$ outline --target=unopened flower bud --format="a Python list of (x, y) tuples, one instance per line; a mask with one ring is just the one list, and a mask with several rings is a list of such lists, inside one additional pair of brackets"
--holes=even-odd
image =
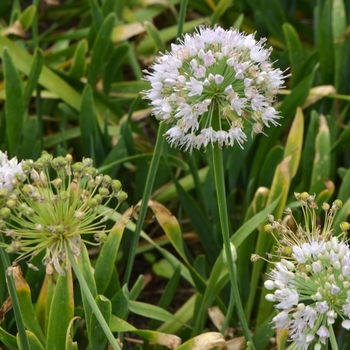
[(5, 207), (3, 208), (1, 208), (0, 211), (0, 218), (3, 219), (9, 218), (11, 215), (11, 210), (9, 208)]
[(123, 191), (119, 191), (116, 196), (116, 197), (120, 203), (121, 202), (122, 202), (126, 200), (128, 196), (127, 197), (127, 193)]
[(58, 194), (58, 198), (62, 201), (64, 202), (68, 200), (70, 196), (68, 192), (66, 191), (62, 191)]
[(310, 195), (306, 192), (302, 192), (300, 195), (300, 199), (304, 201), (307, 200), (307, 199)]
[(62, 181), (60, 178), (57, 178), (51, 181), (51, 182), (53, 186), (57, 189), (59, 189), (61, 185)]
[(75, 211), (74, 213), (74, 217), (80, 221), (82, 220), (85, 214), (84, 212), (80, 211)]
[(57, 234), (61, 234), (65, 232), (65, 227), (62, 225), (57, 225), (55, 229), (57, 230), (55, 230)]
[(87, 205), (92, 208), (93, 208), (97, 207), (98, 203), (96, 199), (94, 198), (89, 198), (87, 202)]
[(23, 214), (27, 217), (33, 217), (35, 216), (35, 212), (34, 211), (31, 207), (27, 207), (24, 211)]
[(263, 133), (263, 127), (260, 123), (256, 122), (258, 123), (254, 123), (252, 127), (252, 136), (257, 135)]
[(107, 197), (109, 194), (109, 192), (107, 188), (105, 187), (100, 187), (99, 190), (99, 194), (103, 197)]
[(88, 181), (88, 186), (90, 190), (91, 188), (91, 190), (95, 188), (97, 184), (96, 183), (94, 179), (92, 179)]
[(106, 242), (107, 238), (108, 238), (107, 234), (103, 231), (98, 233), (97, 232), (94, 236), (94, 239), (98, 242), (102, 243)]
[(16, 207), (17, 205), (17, 201), (12, 199), (8, 200), (6, 203), (7, 207), (12, 209)]
[(266, 294), (265, 299), (270, 302), (275, 302), (276, 300), (276, 299), (275, 295), (271, 294)]
[(72, 162), (73, 158), (70, 154), (67, 154), (65, 158), (66, 158), (67, 162), (70, 163)]
[(100, 194), (96, 194), (94, 197), (94, 198), (98, 204), (101, 204), (102, 202), (102, 196)]
[(6, 198), (8, 195), (8, 190), (6, 188), (2, 188), (1, 190), (0, 188), (0, 198)]
[(264, 227), (264, 231), (268, 233), (271, 233), (273, 230), (271, 224), (266, 224)]
[(35, 227), (36, 232), (43, 232), (43, 228), (44, 229), (42, 224), (37, 223), (36, 222)]
[(20, 241), (12, 241), (11, 245), (6, 248), (6, 252), (11, 253), (15, 253), (20, 251), (22, 247), (22, 246)]
[(78, 174), (82, 172), (83, 168), (84, 167), (82, 162), (77, 162), (73, 164), (72, 167), (74, 173), (78, 173)]
[(65, 158), (61, 156), (57, 156), (59, 157), (54, 158), (51, 162), (52, 167), (57, 171), (64, 168), (66, 166), (67, 162)]
[(340, 225), (340, 227), (342, 231), (345, 231), (349, 230), (350, 226), (350, 224), (347, 222), (342, 222)]
[(111, 184), (113, 191), (117, 192), (118, 191), (120, 190), (122, 185), (120, 181), (118, 180), (112, 180)]
[(275, 283), (271, 280), (266, 280), (264, 283), (264, 285), (267, 290), (271, 290), (275, 289)]
[(93, 167), (85, 167), (83, 171), (84, 176), (88, 177), (93, 178), (96, 176), (97, 172), (97, 170)]
[(341, 269), (341, 265), (339, 261), (335, 261), (333, 264), (334, 269), (337, 270)]
[(343, 206), (343, 202), (339, 199), (338, 199), (333, 202), (333, 206), (337, 209), (339, 209)]
[(108, 175), (104, 175), (103, 178), (102, 184), (105, 186), (109, 186), (111, 184), (112, 180), (112, 178)]
[(34, 169), (32, 169), (30, 175), (31, 175), (31, 179), (35, 182), (39, 182), (40, 181), (40, 177), (38, 172)]
[(93, 164), (93, 160), (90, 158), (83, 158), (82, 163), (84, 167), (91, 167)]
[(330, 209), (330, 205), (327, 203), (323, 203), (322, 208), (324, 211), (328, 211)]

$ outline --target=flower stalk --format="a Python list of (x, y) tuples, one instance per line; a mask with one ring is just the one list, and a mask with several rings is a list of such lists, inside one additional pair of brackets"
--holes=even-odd
[[(213, 161), (215, 185), (217, 196), (217, 200), (222, 234), (224, 245), (224, 249), (226, 257), (229, 276), (231, 287), (230, 299), (234, 299), (238, 318), (241, 324), (244, 336), (247, 341), (251, 342), (252, 350), (254, 347), (247, 322), (244, 313), (237, 283), (237, 272), (235, 268), (235, 262), (233, 262), (231, 247), (229, 227), (226, 200), (226, 195), (224, 173), (224, 168), (222, 151), (217, 144), (213, 149)], [(231, 300), (229, 305), (233, 304)]]

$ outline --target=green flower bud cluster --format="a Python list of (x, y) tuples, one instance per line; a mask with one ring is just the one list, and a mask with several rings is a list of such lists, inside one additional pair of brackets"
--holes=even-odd
[(85, 235), (92, 235), (98, 239), (98, 244), (105, 241), (108, 231), (103, 223), (115, 211), (109, 206), (115, 201), (118, 205), (127, 199), (127, 194), (122, 190), (122, 186), (119, 180), (113, 179), (108, 175), (98, 174), (97, 169), (93, 167), (93, 161), (89, 158), (85, 158), (80, 162), (73, 163), (72, 155), (60, 156), (55, 158), (44, 151), (38, 160), (25, 160), (18, 164), (23, 172), (16, 172), (11, 181), (11, 186), (0, 188), (0, 234), (11, 237), (12, 243), (0, 243), (0, 247), (4, 247), (9, 253), (19, 253), (17, 260), (32, 258), (40, 252), (45, 251), (43, 262), (48, 273), (52, 273), (54, 267), (59, 274), (65, 274), (63, 267), (68, 265), (68, 258), (65, 253), (68, 248), (73, 254), (79, 256), (82, 243), (97, 244), (81, 238)]

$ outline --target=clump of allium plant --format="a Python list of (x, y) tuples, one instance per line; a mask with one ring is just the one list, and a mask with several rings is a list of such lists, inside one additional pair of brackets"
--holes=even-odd
[(315, 197), (305, 192), (300, 194), (296, 192), (296, 198), (300, 202), (305, 221), (304, 225), (297, 223), (289, 208), (286, 212), (288, 216), (294, 223), (295, 228), (293, 231), (283, 220), (275, 221), (273, 217), (269, 216), (270, 224), (266, 225), (266, 230), (274, 235), (277, 242), (277, 262), (273, 262), (274, 267), (268, 275), (269, 279), (265, 281), (265, 288), (275, 293), (265, 295), (268, 301), (276, 303), (275, 307), (281, 311), (272, 319), (276, 329), (288, 329), (291, 343), (290, 349), (306, 349), (313, 344), (315, 349), (328, 349), (328, 341), (334, 349), (336, 342), (333, 329), (334, 322), (339, 322), (345, 330), (350, 330), (350, 250), (345, 231), (349, 229), (349, 223), (344, 222), (340, 225), (342, 232), (338, 237), (333, 236), (334, 229), (332, 227), (335, 213), (343, 205), (340, 200), (335, 200), (331, 206), (325, 202), (322, 206), (325, 217), (323, 228), (318, 225), (317, 221)]
[[(54, 158), (45, 151), (37, 161), (27, 160), (18, 163), (15, 158), (8, 160), (6, 155), (0, 151), (0, 234), (10, 237), (12, 242), (0, 244), (8, 253), (15, 253), (19, 255), (15, 262), (26, 258), (30, 260), (40, 252), (45, 251), (43, 260), (47, 273), (53, 273), (53, 266), (59, 274), (64, 275), (64, 270), (61, 265), (67, 267), (68, 257), (65, 250), (69, 249), (75, 256), (79, 256), (82, 243), (91, 243), (84, 240), (82, 236), (88, 234), (93, 234), (98, 242), (103, 242), (106, 238), (107, 231), (103, 222), (107, 220), (110, 210), (107, 206), (112, 198), (117, 198), (119, 204), (126, 199), (127, 195), (121, 188), (121, 183), (107, 175), (97, 174), (97, 170), (93, 166), (92, 159), (83, 158), (82, 162), (73, 163), (71, 155), (61, 156)], [(29, 267), (36, 267), (29, 263)]]
[(273, 105), (278, 90), (283, 87), (284, 79), (284, 72), (279, 69), (275, 69), (269, 59), (272, 49), (265, 49), (265, 38), (257, 42), (252, 34), (241, 33), (237, 30), (225, 30), (217, 26), (213, 29), (206, 27), (199, 27), (193, 35), (185, 34), (183, 40), (179, 40), (179, 44), (171, 44), (171, 51), (164, 54), (158, 58), (156, 63), (151, 66), (152, 72), (145, 71), (145, 79), (151, 83), (151, 89), (144, 92), (146, 98), (150, 100), (153, 107), (153, 115), (162, 122), (170, 123), (171, 127), (166, 133), (167, 141), (173, 146), (183, 148), (191, 153), (193, 149), (206, 148), (208, 144), (218, 143), (219, 147), (233, 146), (236, 141), (243, 149), (243, 142), (247, 140), (245, 129), (247, 124), (252, 124), (252, 134), (263, 133), (264, 128), (273, 125), (279, 125), (276, 120), (281, 118)]

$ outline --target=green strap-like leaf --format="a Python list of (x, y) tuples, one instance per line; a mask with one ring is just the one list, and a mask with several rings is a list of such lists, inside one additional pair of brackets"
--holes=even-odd
[[(1, 327), (0, 328), (0, 341), (11, 350), (18, 350), (18, 338), (7, 332)], [(19, 336), (20, 335), (16, 336), (19, 337)]]
[(128, 223), (130, 219), (132, 212), (131, 208), (124, 213), (122, 217), (114, 226), (110, 232), (108, 236), (107, 241), (103, 245), (96, 264), (95, 269), (94, 275), (96, 283), (98, 293), (104, 293), (110, 282), (112, 275), (113, 270), (119, 247), (123, 234), (125, 227)]
[(94, 86), (96, 82), (98, 74), (100, 71), (104, 61), (106, 53), (108, 48), (111, 43), (111, 35), (114, 24), (115, 18), (115, 13), (110, 13), (104, 20), (98, 32), (97, 36), (93, 45), (92, 50), (91, 62), (88, 71), (88, 83), (92, 86)]
[(152, 39), (154, 41), (155, 49), (156, 52), (164, 52), (165, 50), (165, 45), (160, 34), (158, 30), (153, 24), (153, 23), (149, 21), (145, 21), (143, 24), (148, 34)]
[(335, 56), (334, 45), (332, 35), (332, 6), (333, 0), (327, 0), (322, 2), (318, 2), (318, 4), (315, 8), (315, 15), (314, 19), (317, 26), (316, 31), (316, 41), (320, 65), (321, 79), (322, 77), (321, 84), (333, 84), (334, 62), (334, 54)]
[[(107, 343), (107, 338), (96, 317), (94, 313), (92, 313), (90, 321), (90, 327), (92, 336), (90, 342), (91, 349), (96, 350), (105, 350)], [(111, 302), (107, 298), (102, 295), (98, 295), (95, 300), (97, 305), (106, 321), (109, 325), (110, 321), (112, 308)]]
[(298, 34), (292, 25), (288, 23), (283, 23), (283, 30), (287, 45), (290, 63), (291, 63), (291, 69), (293, 72), (291, 79), (291, 86), (294, 87), (299, 80), (299, 75), (302, 63), (304, 62), (305, 56), (304, 50)]
[[(35, 335), (35, 334), (27, 330), (26, 332), (30, 347), (31, 350), (45, 350), (45, 349), (41, 343)], [(19, 349), (21, 350), (23, 349), (21, 345), (19, 337), (18, 338), (18, 334), (17, 337), (19, 345)]]
[(93, 92), (91, 87), (88, 83), (84, 89), (82, 95), (81, 107), (80, 114), (80, 121), (81, 139), (83, 151), (83, 154), (88, 157), (94, 158), (94, 144), (96, 132), (98, 127), (97, 118), (94, 101)]
[(39, 49), (37, 49), (34, 54), (32, 64), (25, 89), (23, 98), (24, 100), (24, 106), (27, 107), (32, 97), (32, 94), (35, 89), (37, 85), (38, 80), (41, 73), (42, 68), (44, 64), (44, 59), (43, 52)]
[[(50, 91), (56, 94), (73, 107), (78, 110), (80, 109), (81, 98), (78, 92), (76, 91), (68, 84), (57, 75), (48, 68), (45, 65), (42, 69), (42, 74), (40, 75), (39, 82), (40, 84)], [(3, 48), (7, 47), (10, 54), (15, 63), (17, 69), (29, 76), (31, 67), (32, 67), (33, 57), (27, 52), (6, 37), (0, 35), (0, 54), (3, 58)]]
[(219, 18), (223, 15), (228, 8), (228, 7), (233, 5), (232, 1), (230, 0), (220, 0), (216, 6), (214, 11), (211, 17), (211, 25), (213, 26), (219, 22)]
[(329, 128), (327, 124), (326, 118), (322, 115), (320, 115), (320, 121), (319, 130), (315, 142), (315, 154), (313, 163), (309, 193), (314, 193), (319, 194), (325, 187), (325, 180), (329, 178), (331, 163), (330, 165), (331, 160), (330, 151), (331, 148), (330, 143), (330, 133)]
[(109, 326), (112, 332), (119, 332), (123, 333), (124, 332), (128, 332), (134, 330), (136, 330), (137, 329), (126, 321), (112, 314), (110, 319)]
[(10, 158), (16, 155), (18, 150), (23, 130), (24, 107), (23, 98), (23, 88), (22, 83), (8, 48), (4, 48), (3, 53), (4, 75), (5, 81), (6, 101), (5, 105), (6, 127), (6, 136), (8, 144)]
[(18, 155), (18, 159), (30, 159), (34, 156), (32, 155), (38, 155), (39, 157), (40, 151), (40, 146), (38, 142), (36, 145), (38, 133), (38, 119), (36, 118), (31, 118), (26, 121), (26, 122), (24, 126), (24, 129), (22, 142), (20, 151)]
[(31, 296), (31, 292), (30, 288), (28, 284), (23, 277), (19, 267), (15, 267), (13, 270), (13, 275), (16, 287), (19, 302), (22, 314), (23, 321), (25, 325), (26, 329), (35, 334), (35, 335), (44, 347), (46, 342), (46, 340), (42, 330), (36, 318), (35, 311), (32, 303)]
[[(80, 254), (77, 260), (78, 265), (83, 276), (91, 293), (94, 298), (97, 296), (97, 291), (93, 273), (91, 264), (87, 249), (84, 243), (81, 248)], [(90, 327), (90, 322), (87, 320), (90, 320), (92, 311), (91, 312), (91, 307), (84, 293), (81, 292), (83, 303), (85, 320), (86, 320), (88, 338), (91, 343), (92, 339), (92, 335)]]
[(128, 304), (129, 308), (130, 311), (138, 315), (165, 322), (171, 321), (181, 323), (183, 327), (184, 326), (185, 326), (189, 327), (179, 319), (169, 312), (157, 306), (142, 302), (137, 301), (129, 300)]
[(66, 276), (59, 275), (57, 281), (52, 300), (48, 324), (46, 350), (59, 349), (63, 349), (65, 348), (67, 332), (74, 314), (74, 306), (73, 291), (72, 274), (71, 267), (66, 272)]
[(40, 326), (44, 333), (45, 335), (46, 333), (49, 313), (53, 292), (53, 285), (51, 276), (46, 274), (37, 300), (36, 302), (35, 309), (36, 317)]
[(78, 80), (82, 78), (85, 74), (87, 66), (86, 60), (85, 56), (88, 50), (88, 43), (86, 39), (85, 38), (80, 41), (79, 42), (74, 52), (73, 62), (69, 71), (69, 75), (74, 78)]
[(37, 8), (35, 5), (31, 5), (27, 7), (26, 7), (19, 17), (18, 21), (22, 24), (23, 28), (25, 31), (29, 29), (32, 24), (34, 18), (36, 14)]

